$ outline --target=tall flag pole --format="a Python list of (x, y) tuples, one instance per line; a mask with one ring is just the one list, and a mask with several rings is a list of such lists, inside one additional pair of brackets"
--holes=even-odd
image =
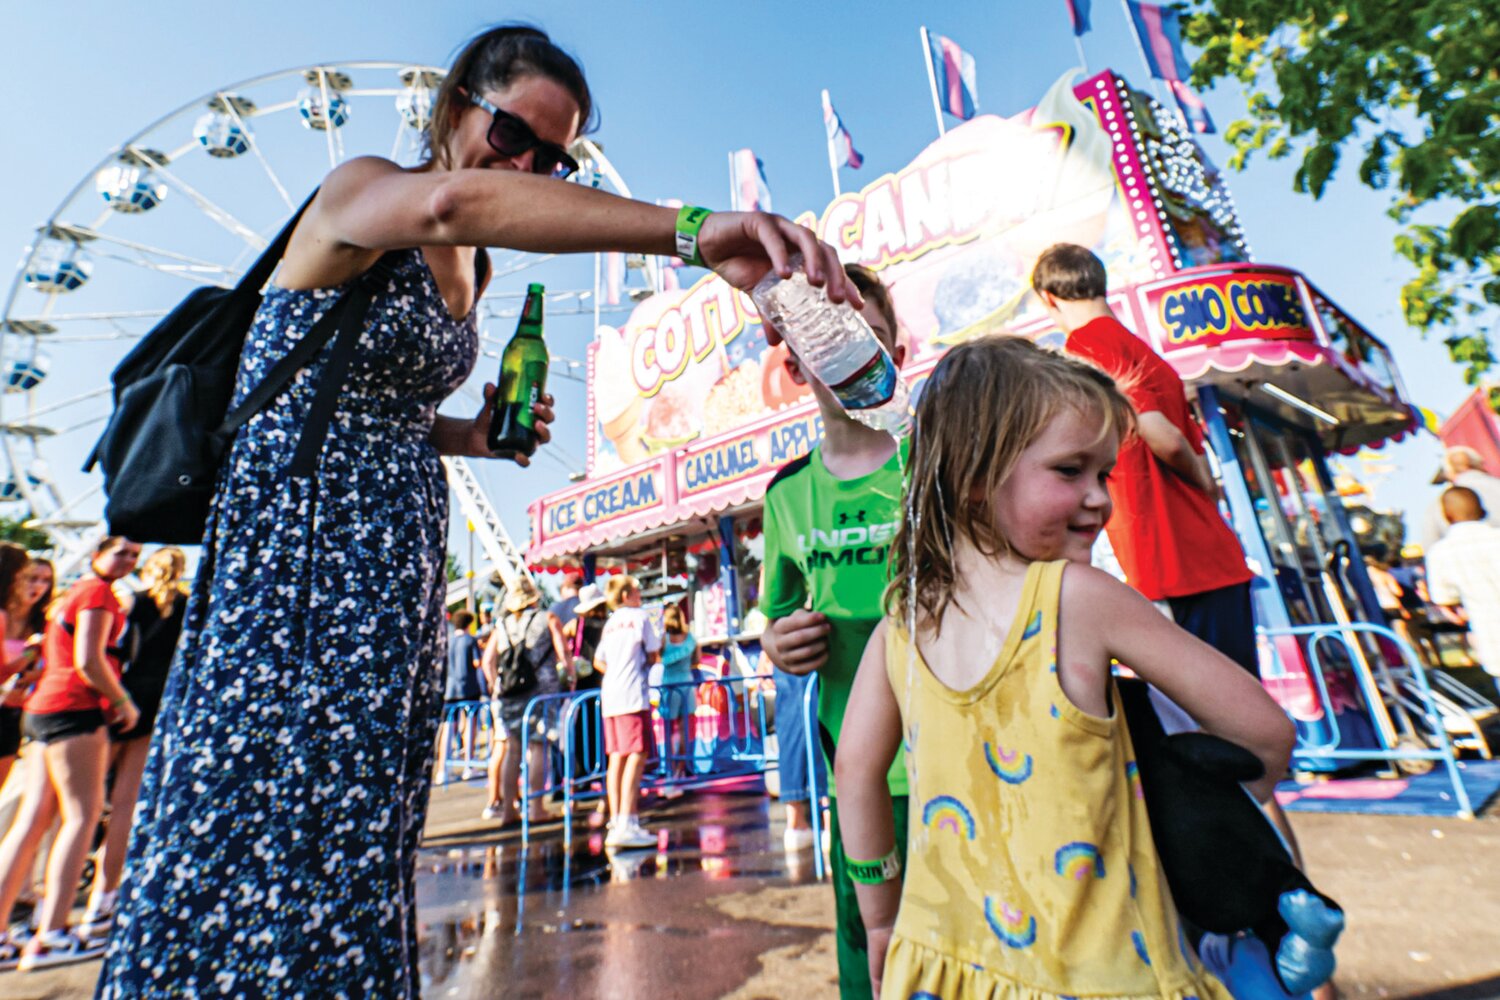
[(1179, 13), (1176, 9), (1136, 0), (1122, 0), (1137, 40), (1148, 74), (1155, 79), (1165, 81), (1177, 104), (1184, 124), (1189, 130), (1204, 133), (1214, 131), (1214, 125), (1203, 102), (1186, 84), (1191, 67), (1183, 51)]
[(977, 112), (976, 66), (974, 58), (951, 39), (941, 35), (932, 35), (923, 28), (924, 34), (928, 41), (929, 78), (934, 81), (934, 94), (941, 111), (965, 121), (972, 119)]
[(1065, 0), (1072, 28), (1074, 45), (1079, 59), (1080, 68), (1087, 75), (1087, 61), (1081, 41), (1081, 35), (1092, 30), (1091, 19), (1091, 0)]
[(920, 41), (923, 59), (927, 72), (934, 110), (940, 136), (944, 135), (946, 130), (939, 99), (928, 31), (923, 25), (919, 30)]
[(772, 202), (765, 176), (763, 163), (749, 147), (729, 153), (729, 166), (731, 186), (731, 208), (736, 211), (771, 211)]
[(841, 195), (841, 191), (838, 171), (842, 165), (856, 170), (862, 166), (863, 158), (854, 146), (852, 138), (832, 104), (828, 90), (821, 91), (822, 106), (833, 185), (836, 199)]
[(1132, 33), (1137, 43), (1137, 47), (1148, 79), (1152, 81), (1152, 86), (1160, 100), (1163, 96), (1159, 85), (1155, 83), (1156, 77), (1151, 60), (1146, 49), (1132, 5), (1131, 0), (1121, 0), (1122, 7), (1125, 11), (1127, 22), (1133, 29)]
[(824, 88), (821, 93), (826, 135), (826, 143), (832, 183), (835, 199), (841, 197), (841, 190), (837, 155), (834, 142), (834, 135), (836, 126), (835, 119), (831, 118), (832, 109), (828, 91)]

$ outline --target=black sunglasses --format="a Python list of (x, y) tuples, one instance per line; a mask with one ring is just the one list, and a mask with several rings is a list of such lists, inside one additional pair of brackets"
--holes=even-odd
[(532, 168), (533, 173), (550, 176), (560, 179), (566, 178), (579, 171), (579, 164), (559, 145), (540, 139), (525, 120), (498, 107), (478, 94), (468, 93), (467, 98), (474, 105), (490, 113), (494, 117), (487, 134), (488, 144), (501, 156), (518, 157), (531, 150), (535, 151)]

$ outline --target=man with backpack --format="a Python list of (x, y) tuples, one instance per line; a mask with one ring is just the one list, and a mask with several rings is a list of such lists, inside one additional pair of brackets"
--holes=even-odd
[[(558, 665), (571, 676), (572, 664), (566, 653), (566, 641), (557, 620), (541, 608), (541, 595), (530, 579), (521, 578), (511, 589), (504, 602), (504, 616), (496, 622), (480, 664), (492, 697), (491, 708), (498, 739), (494, 741), (488, 773), (489, 803), (482, 813), (484, 819), (499, 819), (503, 827), (520, 821), (516, 803), (522, 751), (528, 753), (531, 791), (538, 792), (544, 787), (547, 770), (544, 734), (540, 716), (534, 717), (531, 732), (522, 733), (527, 703), (537, 696), (559, 691)], [(533, 822), (547, 819), (541, 798), (531, 798), (529, 811)]]

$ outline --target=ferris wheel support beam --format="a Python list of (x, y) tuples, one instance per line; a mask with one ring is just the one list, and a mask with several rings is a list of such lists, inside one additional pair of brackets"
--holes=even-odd
[(164, 158), (157, 158), (149, 152), (132, 146), (129, 150), (131, 154), (152, 167), (166, 180), (191, 200), (211, 219), (231, 233), (238, 236), (256, 250), (263, 250), (268, 242), (256, 232), (242, 223), (231, 213), (221, 207), (189, 185), (168, 168)]
[(218, 90), (216, 97), (245, 138), (252, 153), (267, 175), (288, 209), (294, 211), (296, 206), (280, 179), (264, 155), (252, 130), (247, 126), (230, 94)]
[(512, 541), (499, 516), (491, 504), (466, 460), (458, 457), (444, 457), (442, 461), (446, 469), (449, 486), (457, 497), (461, 508), (471, 524), (487, 556), (499, 572), (507, 588), (513, 588), (520, 579), (531, 580), (531, 574), (520, 551)]

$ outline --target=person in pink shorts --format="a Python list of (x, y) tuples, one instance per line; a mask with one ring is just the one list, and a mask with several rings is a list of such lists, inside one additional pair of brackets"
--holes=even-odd
[(639, 581), (624, 574), (612, 577), (606, 585), (607, 602), (611, 611), (595, 653), (594, 666), (602, 675), (601, 702), (608, 767), (606, 783), (610, 819), (605, 845), (614, 848), (654, 848), (658, 839), (643, 829), (635, 813), (642, 771), (647, 758), (651, 729), (648, 669), (659, 658), (663, 640), (657, 625), (642, 607)]

